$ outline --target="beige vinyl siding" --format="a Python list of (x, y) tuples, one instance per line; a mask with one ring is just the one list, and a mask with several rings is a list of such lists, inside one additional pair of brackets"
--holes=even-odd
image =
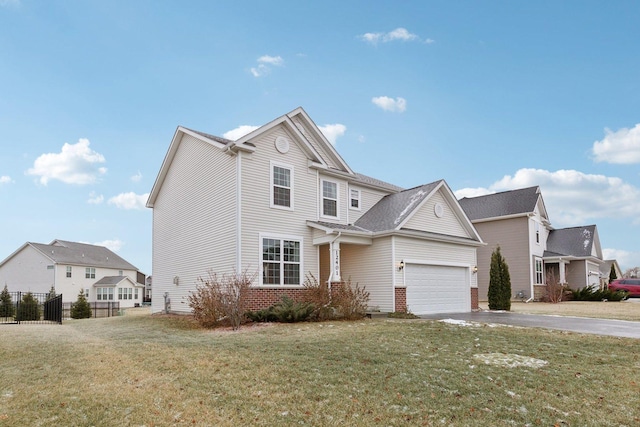
[[(172, 312), (190, 312), (185, 298), (195, 289), (198, 277), (205, 276), (210, 269), (220, 274), (230, 272), (235, 268), (236, 244), (236, 158), (224, 153), (218, 148), (188, 135), (184, 135), (155, 202), (153, 210), (153, 287), (152, 312), (164, 310), (164, 293), (169, 292)], [(178, 286), (173, 283), (174, 277), (178, 277)]]
[(55, 281), (53, 269), (46, 269), (49, 265), (53, 266), (53, 262), (31, 246), (27, 245), (3, 265), (0, 268), (0, 292), (6, 284), (9, 292), (15, 292), (19, 291), (26, 292), (30, 291), (35, 293), (48, 292)]
[(353, 284), (358, 283), (360, 287), (365, 287), (370, 294), (369, 306), (388, 312), (394, 311), (394, 298), (392, 247), (392, 237), (374, 239), (372, 245), (354, 245), (344, 244), (340, 245), (342, 279), (346, 281), (350, 279)]
[(332, 161), (332, 156), (324, 149), (324, 145), (319, 144), (317, 140), (313, 137), (311, 132), (304, 126), (300, 120), (294, 119), (293, 121), (296, 126), (301, 133), (305, 136), (307, 140), (310, 144), (316, 151), (326, 163), (330, 167), (336, 169), (342, 170), (341, 166)]
[[(255, 152), (249, 154), (241, 153), (241, 192), (241, 246), (242, 268), (252, 272), (259, 272), (261, 261), (261, 243), (259, 237), (261, 233), (277, 236), (297, 237), (303, 239), (301, 278), (309, 271), (318, 278), (318, 259), (317, 250), (313, 243), (313, 230), (305, 224), (307, 220), (316, 220), (318, 216), (317, 206), (319, 183), (318, 174), (308, 168), (308, 159), (292, 137), (282, 126), (277, 126), (268, 132), (251, 141), (256, 147)], [(272, 161), (282, 164), (290, 165), (293, 169), (293, 186), (292, 190), (293, 210), (270, 208), (270, 178)], [(289, 152), (283, 154), (278, 152), (274, 147), (275, 138), (286, 137), (290, 142)], [(257, 277), (256, 283), (260, 283), (260, 277)]]
[[(471, 246), (465, 246), (451, 243), (439, 242), (409, 238), (398, 235), (395, 239), (395, 263), (398, 264), (403, 260), (421, 261), (422, 262), (435, 265), (445, 265), (466, 266), (470, 268), (477, 265), (476, 252), (476, 248)], [(470, 274), (470, 287), (474, 287), (477, 285), (476, 274)], [(398, 273), (396, 279), (396, 284), (399, 285), (403, 284), (403, 280), (402, 273)]]
[[(404, 225), (403, 228), (408, 229), (417, 230), (468, 238), (472, 237), (461, 223), (457, 215), (455, 214), (450, 205), (439, 190), (428, 199), (412, 216)], [(442, 217), (437, 217), (434, 212), (437, 202), (443, 207), (443, 213)]]
[[(348, 216), (347, 223), (353, 224), (365, 213), (389, 193), (351, 184), (349, 188), (360, 190), (361, 198), (360, 202), (361, 206), (360, 210), (352, 209), (348, 209)], [(350, 194), (346, 193), (347, 206), (350, 206)]]
[(501, 252), (505, 259), (509, 268), (513, 294), (521, 290), (525, 291), (527, 296), (531, 296), (532, 276), (532, 257), (529, 252), (529, 218), (525, 216), (516, 218), (486, 222), (479, 222), (474, 225), (482, 239), (488, 245), (477, 248), (478, 270), (477, 274), (479, 301), (487, 301), (491, 255), (498, 245), (501, 247)]

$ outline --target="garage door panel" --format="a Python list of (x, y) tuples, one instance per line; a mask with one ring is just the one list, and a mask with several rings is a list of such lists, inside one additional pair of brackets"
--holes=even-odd
[(405, 281), (407, 288), (407, 304), (410, 311), (416, 314), (449, 313), (470, 311), (470, 289), (468, 280), (468, 269), (464, 267), (458, 267), (434, 265), (409, 264), (405, 268)]

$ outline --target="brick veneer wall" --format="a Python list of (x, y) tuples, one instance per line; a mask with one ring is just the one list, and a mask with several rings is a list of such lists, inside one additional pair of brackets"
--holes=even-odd
[(407, 308), (406, 293), (406, 288), (401, 287), (397, 287), (396, 289), (395, 287), (395, 305), (394, 310), (397, 312), (406, 312)]
[(478, 288), (471, 288), (471, 309), (474, 310), (478, 310), (479, 308), (479, 293)]
[[(295, 301), (298, 301), (302, 299), (305, 288), (280, 288), (276, 287), (272, 288), (260, 288), (256, 287), (250, 289), (249, 298), (249, 310), (255, 311), (267, 308), (280, 301), (283, 295), (285, 295)], [(333, 294), (339, 287), (345, 284), (341, 282), (331, 282), (331, 288)]]

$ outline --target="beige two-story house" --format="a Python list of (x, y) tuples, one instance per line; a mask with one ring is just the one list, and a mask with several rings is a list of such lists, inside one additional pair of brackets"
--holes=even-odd
[(409, 310), (415, 313), (457, 312), (468, 311), (477, 306), (476, 250), (483, 242), (445, 182), (440, 180), (406, 190), (353, 171), (301, 107), (234, 141), (182, 127), (177, 128), (147, 203), (153, 210), (153, 285), (152, 311), (190, 312), (187, 297), (207, 273), (228, 274), (245, 271), (250, 275), (255, 274), (251, 295), (252, 309), (267, 307), (286, 295), (296, 298), (302, 292), (306, 274), (327, 283), (357, 283), (370, 292), (370, 308), (388, 312)]

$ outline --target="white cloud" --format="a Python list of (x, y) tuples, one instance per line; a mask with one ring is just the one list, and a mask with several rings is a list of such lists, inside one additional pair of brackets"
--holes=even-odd
[(481, 196), (495, 193), (496, 192), (485, 188), (465, 188), (458, 190), (454, 192), (455, 196), (459, 199), (466, 197), (477, 197)]
[(246, 135), (259, 128), (259, 126), (245, 125), (241, 125), (236, 128), (224, 133), (223, 137), (230, 140), (235, 141)]
[(603, 255), (603, 259), (607, 260), (611, 259), (615, 259), (618, 263), (620, 267), (623, 272), (627, 269), (638, 265), (638, 261), (640, 258), (640, 252), (630, 252), (625, 250), (621, 250), (609, 248), (602, 248)]
[(631, 129), (623, 128), (614, 132), (609, 129), (605, 129), (605, 138), (599, 141), (594, 142), (592, 150), (595, 162), (604, 162), (618, 164), (631, 164), (640, 163), (640, 123)]
[(484, 191), (488, 194), (496, 192), (535, 186), (540, 186), (550, 220), (555, 227), (585, 225), (599, 218), (630, 218), (636, 223), (640, 223), (637, 213), (640, 209), (640, 189), (616, 177), (609, 177), (602, 175), (586, 174), (582, 172), (573, 170), (560, 170), (553, 172), (540, 169), (520, 169), (513, 176), (507, 175), (487, 188), (463, 189), (456, 192), (456, 196), (460, 198), (464, 194), (480, 194)]
[(124, 242), (118, 239), (114, 239), (112, 240), (106, 240), (99, 242), (98, 242), (93, 243), (94, 245), (106, 247), (112, 251), (117, 252), (123, 247), (124, 243)]
[(263, 55), (257, 59), (258, 65), (255, 67), (250, 68), (250, 71), (254, 77), (260, 77), (267, 74), (271, 71), (272, 66), (280, 67), (284, 65), (284, 61), (282, 57), (276, 56)]
[(4, 175), (6, 176), (0, 176), (0, 185), (5, 184), (13, 183), (14, 181), (10, 178), (12, 177), (8, 176)]
[[(364, 41), (375, 45), (380, 42), (385, 43), (396, 41), (401, 41), (405, 42), (410, 41), (422, 41), (418, 35), (411, 33), (405, 28), (400, 27), (388, 32), (366, 33), (358, 37)], [(433, 39), (427, 38), (423, 43), (430, 44), (435, 42)]]
[(112, 197), (108, 200), (108, 204), (114, 205), (118, 208), (126, 210), (141, 209), (145, 209), (146, 202), (149, 196), (149, 193), (139, 195), (132, 192), (128, 192), (126, 193), (122, 193), (116, 196)]
[(93, 190), (89, 195), (89, 200), (88, 198), (87, 203), (92, 204), (97, 204), (95, 205), (102, 204), (104, 200), (104, 196), (100, 194), (101, 195), (96, 194)]
[(338, 137), (343, 136), (347, 129), (345, 125), (341, 124), (328, 124), (323, 126), (319, 126), (319, 128), (324, 135), (331, 144), (335, 146)]
[(135, 175), (131, 176), (130, 179), (133, 182), (140, 182), (142, 178), (142, 175), (140, 171), (138, 171)]
[(398, 97), (394, 100), (395, 99), (385, 96), (381, 96), (372, 98), (372, 103), (377, 106), (386, 111), (397, 112), (403, 113), (406, 109), (406, 101), (404, 98)]
[(34, 166), (26, 171), (26, 174), (40, 177), (39, 182), (46, 186), (50, 180), (58, 180), (68, 184), (86, 185), (96, 182), (100, 176), (106, 173), (107, 169), (98, 165), (105, 163), (105, 159), (103, 155), (94, 151), (89, 148), (90, 143), (88, 139), (80, 139), (76, 144), (64, 144), (60, 153), (49, 153), (40, 155), (34, 162)]

